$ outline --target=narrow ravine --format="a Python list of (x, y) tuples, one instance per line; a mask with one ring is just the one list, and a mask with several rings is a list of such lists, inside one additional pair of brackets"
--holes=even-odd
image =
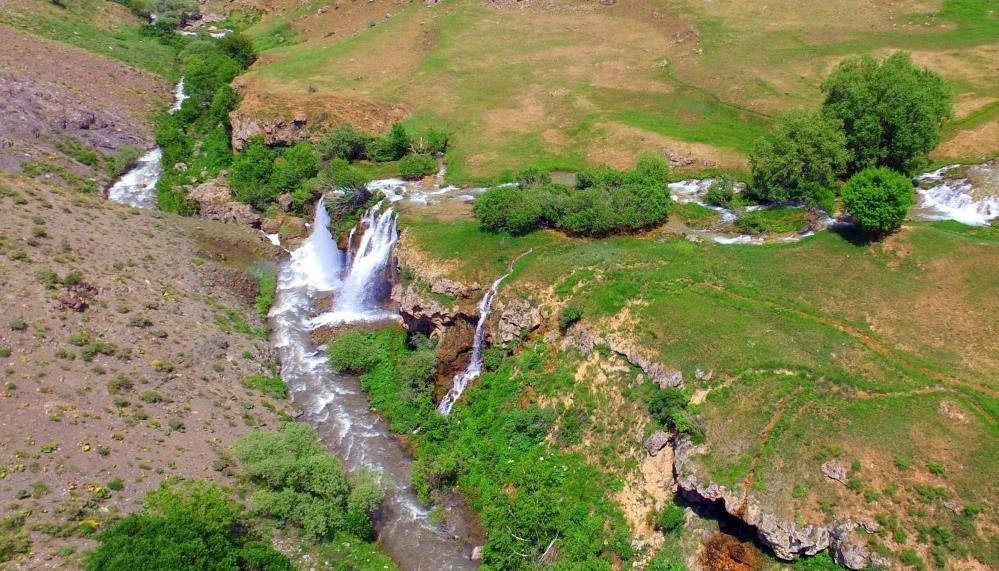
[[(315, 425), (323, 442), (341, 458), (348, 473), (365, 467), (379, 474), (388, 487), (385, 499), (375, 519), (378, 540), (382, 547), (403, 569), (422, 570), (474, 569), (476, 565), (470, 558), (472, 546), (451, 538), (465, 534), (460, 516), (448, 534), (428, 520), (428, 511), (419, 504), (410, 485), (411, 459), (384, 421), (370, 411), (367, 397), (354, 377), (332, 373), (323, 350), (314, 344), (310, 334), (317, 325), (344, 324), (392, 320), (394, 315), (382, 307), (386, 296), (384, 276), (396, 237), (394, 214), (389, 210), (370, 209), (357, 232), (361, 233), (360, 242), (348, 265), (346, 253), (338, 249), (329, 229), (329, 217), (321, 201), (317, 206), (311, 235), (281, 266), (275, 304), (270, 314), (274, 342), (281, 358), (283, 378), (308, 421)], [(333, 309), (317, 318), (311, 318), (315, 299), (333, 294)]]

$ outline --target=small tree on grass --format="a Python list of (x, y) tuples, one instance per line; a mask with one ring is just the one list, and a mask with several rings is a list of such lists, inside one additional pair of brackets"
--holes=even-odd
[(848, 157), (845, 138), (838, 120), (800, 111), (792, 111), (781, 118), (771, 132), (758, 139), (750, 156), (750, 163), (753, 179), (752, 192), (762, 199), (772, 201), (802, 200), (817, 202), (823, 190), (832, 187), (839, 176), (844, 173)]
[(909, 178), (888, 168), (868, 168), (854, 175), (847, 183), (842, 191), (842, 199), (845, 210), (853, 216), (862, 230), (874, 234), (884, 234), (898, 229), (904, 220), (910, 207), (915, 203), (914, 190)]

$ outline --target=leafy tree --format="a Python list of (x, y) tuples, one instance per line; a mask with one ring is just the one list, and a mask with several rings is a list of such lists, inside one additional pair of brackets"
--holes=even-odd
[(824, 115), (838, 120), (842, 123), (851, 157), (849, 168), (851, 173), (873, 166), (885, 166), (907, 174), (924, 165), (927, 153), (939, 143), (941, 126), (952, 114), (952, 94), (942, 78), (932, 70), (916, 68), (907, 52), (896, 52), (881, 62), (870, 56), (848, 58), (839, 64), (822, 86), (826, 97), (822, 111)]
[(400, 123), (394, 123), (389, 131), (384, 137), (367, 142), (366, 153), (369, 159), (378, 162), (386, 162), (400, 159), (409, 152), (411, 144), (411, 140), (404, 126)]
[(674, 427), (676, 423), (675, 419), (679, 414), (683, 412), (689, 402), (689, 398), (687, 394), (679, 388), (671, 387), (657, 391), (650, 400), (648, 406), (651, 416), (667, 427)]
[(909, 209), (915, 202), (914, 190), (910, 179), (904, 175), (887, 168), (880, 167), (866, 169), (857, 173), (847, 182), (842, 191), (842, 199), (845, 210), (855, 218), (860, 228), (869, 233), (880, 234), (891, 232), (899, 228), (907, 215)]
[(418, 180), (425, 176), (435, 173), (438, 167), (437, 161), (431, 156), (424, 154), (410, 154), (402, 158), (399, 163), (399, 168), (402, 178), (409, 180)]
[(256, 59), (256, 54), (251, 39), (240, 33), (232, 33), (219, 38), (216, 43), (217, 47), (225, 54), (239, 63), (242, 69), (248, 68)]
[(772, 131), (757, 140), (749, 157), (753, 180), (752, 191), (758, 198), (769, 201), (810, 200), (823, 189), (832, 187), (845, 170), (848, 157), (845, 138), (838, 120), (821, 115), (797, 111), (793, 111), (781, 117)]
[(304, 181), (316, 176), (319, 166), (319, 157), (311, 143), (307, 141), (298, 141), (283, 151), (273, 163), (273, 171), (268, 181), (272, 196), (297, 190)]
[(255, 136), (249, 139), (242, 152), (236, 155), (233, 161), (229, 180), (234, 190), (234, 197), (238, 200), (251, 204), (259, 208), (264, 207), (274, 198), (267, 187), (274, 168), (274, 158), (271, 150), (266, 144), (262, 136)]
[(213, 571), (290, 571), (294, 568), (286, 557), (252, 535), (243, 518), (243, 510), (220, 488), (212, 484), (196, 483), (179, 490), (164, 488), (147, 494), (141, 512), (127, 517), (111, 526), (98, 536), (100, 546), (86, 557), (86, 568), (90, 571), (129, 571), (137, 569), (183, 569)]

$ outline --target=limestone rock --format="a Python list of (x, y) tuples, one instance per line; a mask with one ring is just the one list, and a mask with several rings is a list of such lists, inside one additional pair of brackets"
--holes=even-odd
[(230, 223), (244, 224), (258, 229), (261, 224), (261, 217), (254, 211), (250, 205), (232, 200), (231, 192), (228, 186), (224, 182), (217, 180), (210, 180), (196, 187), (189, 193), (188, 198), (199, 205), (199, 213), (205, 218)]
[(649, 455), (654, 457), (668, 444), (669, 440), (668, 434), (660, 430), (652, 433), (645, 441), (643, 445)]
[(235, 150), (242, 150), (249, 139), (255, 136), (262, 136), (265, 142), (270, 146), (279, 145), (286, 146), (309, 137), (308, 120), (304, 115), (297, 115), (293, 118), (277, 117), (255, 117), (243, 115), (237, 110), (230, 113), (230, 119), (232, 127), (232, 145)]
[(519, 338), (523, 331), (532, 331), (540, 327), (544, 316), (540, 308), (536, 305), (523, 298), (516, 298), (507, 300), (496, 300), (495, 311), (498, 316), (495, 334), (493, 339), (494, 343), (504, 344)]
[(849, 569), (857, 570), (869, 568), (889, 568), (891, 562), (886, 558), (870, 550), (862, 534), (856, 532), (857, 524), (848, 520), (834, 525), (832, 532), (833, 541), (830, 550), (831, 556), (836, 563)]
[(477, 546), (473, 548), (470, 558), (473, 561), (481, 561), (483, 557), (483, 546)]
[(827, 477), (843, 484), (844, 485), (848, 485), (848, 472), (846, 466), (837, 460), (830, 460), (822, 464), (821, 469), (823, 474)]
[(663, 364), (647, 356), (641, 348), (636, 346), (629, 341), (622, 340), (611, 336), (608, 340), (611, 349), (624, 357), (633, 365), (641, 369), (662, 389), (669, 387), (680, 387), (683, 383), (683, 376), (681, 371), (668, 368)]

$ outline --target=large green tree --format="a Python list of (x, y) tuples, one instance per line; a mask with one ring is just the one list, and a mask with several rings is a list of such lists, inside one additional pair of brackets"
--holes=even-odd
[(826, 97), (822, 110), (823, 114), (842, 122), (851, 156), (849, 167), (851, 173), (873, 166), (886, 166), (904, 173), (911, 173), (925, 164), (927, 154), (939, 143), (941, 126), (952, 114), (952, 93), (940, 76), (932, 70), (915, 67), (908, 52), (896, 52), (882, 62), (870, 56), (851, 57), (841, 62), (822, 86)]
[(824, 190), (831, 188), (845, 169), (848, 157), (845, 138), (839, 121), (822, 115), (800, 111), (792, 111), (783, 116), (769, 133), (758, 139), (749, 157), (753, 179), (752, 192), (759, 198), (772, 201), (807, 200), (814, 202), (816, 196), (824, 194)]
[(850, 178), (842, 190), (842, 199), (845, 210), (854, 217), (861, 229), (868, 233), (881, 234), (897, 230), (904, 220), (910, 207), (915, 203), (915, 195), (913, 185), (908, 177), (890, 169), (882, 167), (864, 169)]

